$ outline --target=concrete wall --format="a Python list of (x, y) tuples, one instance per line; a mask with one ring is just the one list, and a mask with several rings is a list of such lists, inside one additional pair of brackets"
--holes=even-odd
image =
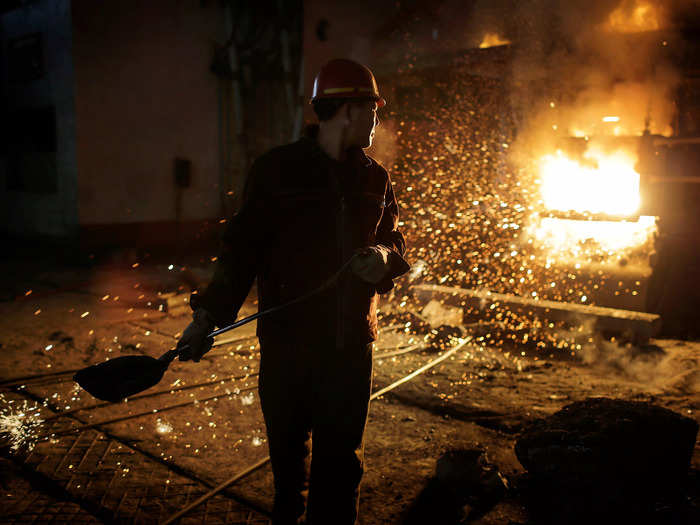
[(126, 0), (102, 2), (91, 0), (73, 0), (73, 7), (77, 156), (79, 176), (79, 215), (81, 225), (170, 221), (175, 219), (175, 191), (173, 165), (175, 157), (190, 158), (192, 167), (192, 186), (183, 192), (182, 220), (188, 221), (216, 217), (219, 211), (219, 153), (217, 79), (209, 70), (215, 43), (225, 41), (223, 11), (218, 2), (194, 0)]
[[(49, 176), (55, 180), (55, 188), (42, 192), (10, 189), (8, 151), (0, 157), (0, 215), (2, 222), (0, 229), (11, 234), (40, 234), (54, 236), (65, 236), (74, 234), (78, 227), (77, 202), (77, 169), (75, 155), (75, 132), (73, 78), (73, 64), (71, 55), (72, 37), (70, 0), (41, 0), (19, 9), (8, 12), (0, 17), (0, 42), (3, 48), (2, 72), (0, 86), (3, 98), (0, 110), (7, 115), (22, 110), (55, 107), (56, 144), (55, 163), (56, 174)], [(29, 81), (17, 81), (8, 77), (9, 69), (7, 59), (12, 40), (32, 34), (40, 34), (43, 76)], [(13, 134), (17, 131), (7, 121), (2, 124), (5, 133)]]
[[(327, 2), (323, 0), (305, 0), (304, 5), (304, 25), (305, 99), (310, 100), (315, 76), (322, 65), (333, 58), (349, 58), (365, 64), (373, 68), (380, 57), (377, 54), (377, 31), (385, 21), (385, 17), (391, 14), (392, 1), (380, 0), (371, 3), (366, 0), (354, 2)], [(314, 121), (314, 113), (307, 103), (305, 114), (306, 120)], [(318, 34), (319, 24), (324, 24), (326, 40), (321, 40)]]

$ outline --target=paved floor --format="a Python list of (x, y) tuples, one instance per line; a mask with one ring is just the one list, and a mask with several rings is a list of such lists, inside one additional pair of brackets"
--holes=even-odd
[[(77, 434), (64, 435), (51, 440), (38, 443), (31, 451), (0, 458), (3, 471), (3, 502), (0, 518), (1, 523), (159, 523), (208, 491), (212, 487), (202, 481), (175, 471), (162, 462), (156, 460), (97, 429), (87, 429)], [(228, 496), (217, 495), (182, 518), (179, 523), (268, 524), (268, 518)], [(64, 420), (57, 420), (49, 427), (44, 429), (48, 432), (57, 432), (66, 428)]]
[[(114, 433), (114, 427), (99, 426), (38, 442), (32, 450), (11, 450), (6, 440), (0, 440), (0, 523), (128, 523), (141, 524), (160, 523), (211, 489), (216, 483), (161, 457), (148, 448)], [(36, 307), (25, 304), (23, 293), (4, 298), (2, 308), (7, 315), (3, 327), (6, 336), (0, 345), (4, 355), (0, 368), (0, 380), (80, 367), (89, 362), (104, 358), (90, 354), (90, 344), (76, 338), (88, 336), (86, 329), (70, 318), (73, 307), (82, 311), (84, 303), (90, 302), (90, 327), (99, 334), (103, 323), (108, 323), (110, 330), (123, 336), (138, 334), (146, 345), (148, 331), (138, 324), (158, 314), (161, 323), (147, 326), (162, 345), (174, 336), (156, 335), (157, 330), (167, 321), (158, 303), (164, 303), (158, 292), (162, 289), (178, 290), (173, 284), (163, 283), (171, 274), (161, 270), (149, 281), (149, 273), (143, 272), (139, 277), (92, 273), (89, 279), (79, 272), (60, 274), (55, 271), (46, 277), (33, 273), (13, 284), (19, 290), (29, 290), (41, 305)], [(180, 523), (268, 524), (268, 518), (234, 494), (224, 491), (182, 517)], [(13, 406), (41, 404), (42, 419), (53, 413), (50, 392), (55, 391), (68, 400), (72, 397), (70, 375), (28, 381), (26, 388), (14, 388), (5, 382), (1, 388), (0, 416)], [(75, 418), (63, 416), (41, 424), (40, 432), (47, 435), (85, 422), (85, 417)], [(181, 317), (173, 323), (172, 333), (188, 323), (186, 317)], [(42, 319), (49, 303), (57, 305), (53, 315)], [(105, 293), (122, 295), (118, 302), (104, 300)], [(126, 353), (139, 353), (139, 347), (133, 344), (124, 348)], [(26, 308), (33, 310), (42, 309), (42, 315), (24, 312)], [(150, 342), (149, 351), (157, 353), (160, 347)], [(84, 395), (83, 404), (95, 402)], [(107, 303), (122, 306), (106, 308)]]

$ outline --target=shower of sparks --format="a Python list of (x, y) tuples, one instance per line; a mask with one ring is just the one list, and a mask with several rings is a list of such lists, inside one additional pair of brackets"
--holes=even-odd
[[(401, 213), (401, 228), (409, 241), (407, 261), (425, 261), (409, 273), (409, 279), (421, 276), (423, 282), (472, 289), (483, 289), (530, 298), (594, 305), (600, 288), (609, 288), (618, 265), (628, 262), (644, 266), (653, 250), (655, 218), (634, 216), (640, 204), (639, 175), (634, 169), (636, 156), (623, 152), (597, 152), (587, 140), (589, 152), (576, 161), (553, 149), (525, 160), (513, 158), (512, 146), (518, 135), (518, 125), (506, 102), (510, 87), (502, 80), (453, 71), (449, 81), (439, 85), (441, 96), (429, 98), (420, 89), (406, 94), (399, 110), (388, 107), (385, 124), (378, 138), (375, 155), (389, 167), (395, 185)], [(587, 341), (553, 323), (545, 323), (494, 305), (490, 309), (472, 312), (481, 319), (497, 323), (497, 327), (475, 340), (481, 347), (524, 343), (539, 349), (575, 351)], [(596, 214), (632, 217), (622, 222), (557, 219), (558, 210), (583, 217)], [(417, 313), (424, 307), (409, 293), (396, 297), (395, 311)], [(642, 285), (629, 282), (612, 289), (616, 295), (638, 295)], [(394, 145), (385, 151), (381, 149), (386, 142)], [(547, 98), (550, 109), (558, 105)]]
[(21, 449), (32, 450), (36, 444), (38, 433), (37, 431), (44, 421), (40, 416), (40, 405), (31, 405), (25, 400), (21, 403), (14, 400), (8, 400), (0, 393), (0, 440), (5, 441), (9, 444), (10, 449), (15, 452)]
[(156, 422), (155, 429), (157, 434), (163, 435), (167, 434), (172, 433), (174, 427), (170, 423), (159, 418), (158, 418)]
[(253, 392), (244, 395), (240, 397), (240, 401), (242, 405), (247, 406), (252, 405), (255, 397)]
[(408, 277), (409, 281), (413, 281), (418, 278), (426, 271), (427, 265), (426, 261), (419, 259), (413, 263), (409, 272)]

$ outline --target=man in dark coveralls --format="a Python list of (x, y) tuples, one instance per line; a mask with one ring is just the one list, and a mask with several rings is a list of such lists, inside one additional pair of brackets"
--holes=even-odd
[(392, 279), (406, 272), (404, 236), (398, 231), (398, 207), (387, 171), (362, 151), (371, 145), (378, 119), (376, 111), (385, 105), (370, 69), (351, 60), (337, 59), (325, 64), (315, 79), (312, 102), (319, 121), (297, 142), (272, 149), (254, 162), (247, 181), (242, 208), (227, 224), (213, 280), (203, 293), (192, 295), (193, 320), (180, 339), (181, 360), (197, 360), (212, 347), (212, 339), (206, 337), (214, 328), (232, 324), (256, 277), (260, 310), (283, 304), (320, 287), (345, 267), (331, 285), (306, 300), (259, 320), (257, 329), (261, 350), (259, 393), (267, 431), (275, 489), (273, 524), (298, 524), (306, 508), (307, 523), (317, 525), (350, 525), (357, 521), (359, 484), (363, 473), (362, 441), (368, 410), (372, 371), (372, 343), (377, 335), (377, 296), (393, 288)]

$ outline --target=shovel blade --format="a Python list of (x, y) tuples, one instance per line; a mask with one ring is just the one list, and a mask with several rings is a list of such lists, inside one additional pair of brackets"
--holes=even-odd
[(169, 364), (147, 356), (123, 356), (85, 368), (77, 372), (73, 378), (82, 388), (98, 399), (111, 402), (116, 402), (145, 390), (157, 384), (162, 377)]

